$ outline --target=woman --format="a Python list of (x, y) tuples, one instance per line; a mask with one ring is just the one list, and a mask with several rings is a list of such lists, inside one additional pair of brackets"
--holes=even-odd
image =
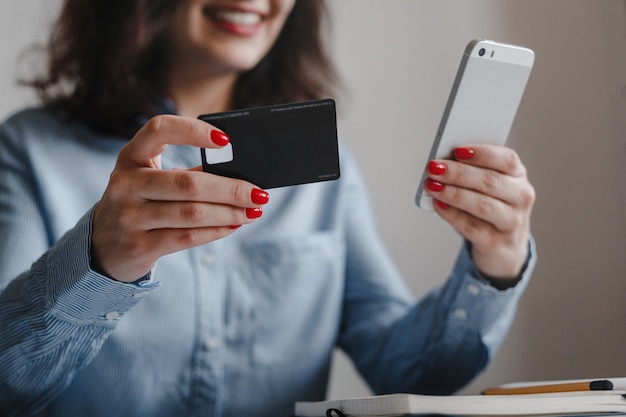
[(228, 144), (228, 134), (196, 119), (196, 115), (252, 106), (318, 98), (331, 94), (333, 72), (319, 39), (325, 11), (322, 1), (295, 0), (66, 0), (49, 46), (49, 73), (32, 83), (41, 91), (45, 106), (15, 114), (0, 127), (0, 235), (0, 410), (7, 415), (38, 414), (72, 416), (289, 415), (295, 401), (324, 398), (333, 347), (344, 348), (375, 392), (451, 393), (464, 385), (486, 366), (504, 337), (535, 260), (528, 230), (534, 195), (518, 156), (508, 148), (477, 146), (460, 150), (456, 161), (432, 161), (430, 193), (438, 200), (437, 212), (467, 239), (450, 277), (442, 287), (416, 303), (377, 237), (364, 186), (351, 156), (342, 148), (341, 180), (272, 190), (271, 195), (247, 182), (200, 172), (198, 147), (218, 148)]

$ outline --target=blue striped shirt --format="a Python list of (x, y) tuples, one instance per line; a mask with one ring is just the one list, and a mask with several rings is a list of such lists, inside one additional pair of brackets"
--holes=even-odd
[[(339, 347), (347, 353), (375, 392), (413, 392), (448, 393), (461, 387), (485, 367), (504, 338), (534, 264), (534, 245), (523, 278), (516, 287), (503, 291), (495, 290), (477, 272), (464, 245), (450, 276), (441, 287), (416, 302), (380, 242), (363, 182), (352, 157), (342, 148), (341, 180), (273, 190), (261, 220), (243, 227), (222, 240), (162, 257), (146, 281), (126, 284), (102, 276), (90, 268), (91, 210), (102, 194), (124, 140), (94, 133), (79, 123), (59, 119), (44, 109), (29, 109), (15, 115), (0, 125), (0, 415), (93, 416), (288, 416), (296, 400), (319, 400), (325, 397), (333, 349)], [(162, 155), (163, 168), (199, 166), (198, 149), (172, 146)]]

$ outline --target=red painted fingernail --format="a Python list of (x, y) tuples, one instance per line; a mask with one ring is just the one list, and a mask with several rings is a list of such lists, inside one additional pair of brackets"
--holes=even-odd
[(445, 187), (443, 183), (431, 179), (427, 179), (426, 185), (427, 189), (434, 192), (438, 192), (443, 191), (444, 187)]
[(474, 155), (475, 153), (474, 149), (470, 148), (460, 147), (462, 148), (456, 148), (455, 151), (455, 158), (461, 160), (467, 160), (471, 159)]
[(254, 204), (264, 204), (268, 203), (269, 199), (269, 194), (266, 192), (260, 189), (256, 188), (252, 190), (251, 195), (251, 199)]
[(251, 219), (255, 219), (258, 218), (262, 216), (263, 212), (262, 208), (246, 208), (246, 214), (247, 218)]
[(430, 174), (437, 175), (442, 175), (446, 172), (447, 168), (446, 164), (445, 164), (441, 162), (434, 161), (430, 161), (428, 166), (428, 170)]
[(228, 135), (223, 132), (216, 130), (212, 130), (210, 134), (210, 137), (213, 142), (219, 146), (226, 146), (230, 141), (230, 139)]
[(438, 207), (443, 210), (447, 209), (449, 206), (448, 204), (444, 202), (439, 200), (435, 200), (435, 202)]
[(239, 228), (243, 225), (233, 225), (229, 226), (230, 229), (234, 230)]

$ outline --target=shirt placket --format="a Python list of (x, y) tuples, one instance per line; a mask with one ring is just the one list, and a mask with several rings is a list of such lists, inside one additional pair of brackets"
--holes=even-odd
[(224, 384), (223, 353), (223, 323), (222, 319), (225, 287), (223, 265), (219, 256), (221, 242), (217, 241), (192, 250), (193, 261), (196, 266), (195, 271), (194, 283), (196, 287), (196, 334), (192, 368), (192, 395), (190, 409), (190, 415), (197, 416), (219, 416), (223, 414), (222, 404)]

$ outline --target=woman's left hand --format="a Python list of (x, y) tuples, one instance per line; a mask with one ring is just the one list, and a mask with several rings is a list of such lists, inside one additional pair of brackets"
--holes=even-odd
[(516, 152), (507, 147), (490, 145), (476, 145), (471, 147), (457, 148), (454, 154), (455, 160), (438, 160), (430, 161), (428, 167), (429, 176), (425, 188), (428, 194), (434, 198), (437, 213), (463, 236), (472, 243), (472, 256), (476, 265), (483, 274), (497, 279), (514, 279), (518, 277), (527, 258), (531, 211), (535, 200), (535, 192), (527, 177), (526, 169)]

